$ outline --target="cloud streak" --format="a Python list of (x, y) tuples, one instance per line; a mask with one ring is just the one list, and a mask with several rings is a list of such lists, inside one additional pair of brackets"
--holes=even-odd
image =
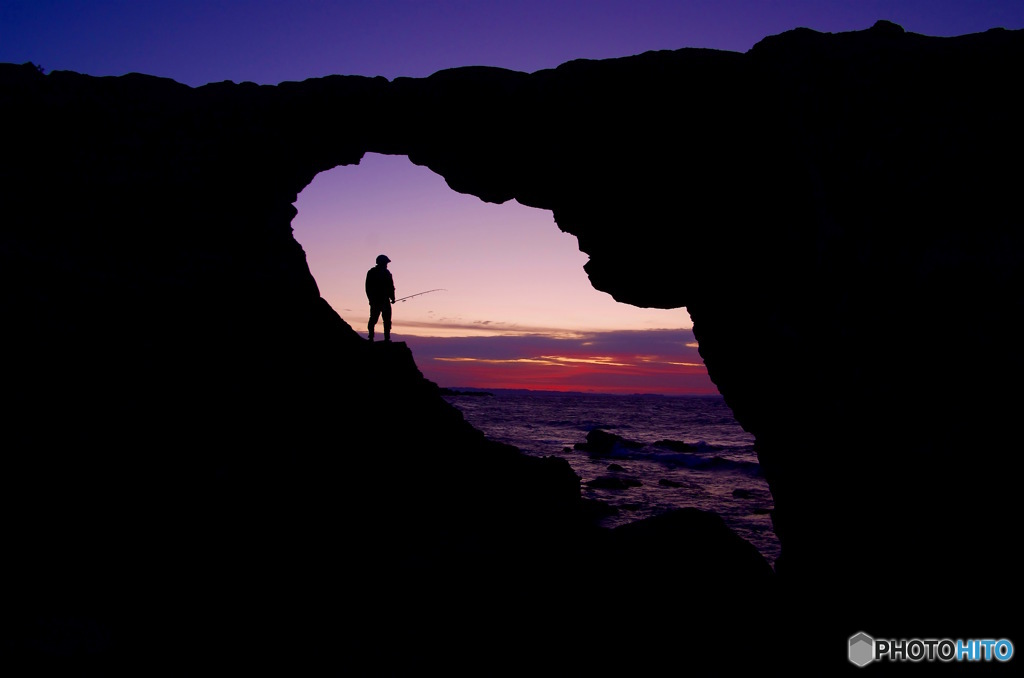
[(591, 332), (549, 330), (533, 331), (493, 336), (403, 336), (424, 376), (441, 386), (453, 388), (521, 388), (543, 390), (609, 393), (656, 393), (668, 395), (699, 394), (718, 394), (717, 389), (709, 378), (691, 329), (596, 331)]
[(434, 337), (461, 338), (485, 336), (531, 336), (568, 339), (575, 338), (582, 338), (594, 332), (585, 330), (560, 329), (489, 320), (466, 322), (459, 319), (443, 318), (438, 321), (396, 320), (394, 325), (396, 333), (400, 331), (420, 337)]

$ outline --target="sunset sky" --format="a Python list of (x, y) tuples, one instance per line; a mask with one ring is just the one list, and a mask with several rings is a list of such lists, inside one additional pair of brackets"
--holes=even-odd
[[(926, 0), (902, 1), (622, 0), (493, 2), (388, 0), (356, 2), (236, 0), (179, 2), (4, 0), (0, 5), (0, 62), (33, 62), (48, 71), (67, 70), (98, 76), (138, 72), (170, 78), (192, 86), (227, 80), (271, 85), (333, 74), (419, 78), (447, 68), (482, 64), (532, 73), (576, 58), (608, 59), (655, 50), (696, 47), (745, 52), (764, 37), (802, 26), (829, 33), (864, 29), (885, 18), (910, 32), (950, 37), (997, 27), (1024, 29), (1024, 2)], [(372, 154), (356, 166), (339, 167), (318, 176), (299, 196), (293, 228), (325, 300), (364, 337), (368, 310), (362, 279), (380, 252), (389, 255), (399, 297), (442, 288), (395, 304), (394, 340), (407, 342), (423, 374), (441, 386), (658, 393), (716, 393), (697, 351), (687, 310), (640, 309), (620, 304), (589, 286), (575, 238), (559, 231), (550, 213), (510, 202), (498, 206), (450, 190), (442, 178), (402, 157)]]

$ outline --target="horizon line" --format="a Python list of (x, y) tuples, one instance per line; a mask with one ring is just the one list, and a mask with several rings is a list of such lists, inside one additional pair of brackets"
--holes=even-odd
[(464, 393), (517, 392), (537, 393), (559, 395), (589, 395), (612, 396), (647, 396), (663, 398), (697, 397), (702, 398), (712, 397), (717, 398), (723, 398), (722, 393), (690, 393), (620, 392), (563, 390), (497, 387), (491, 388), (466, 386), (460, 387), (438, 385), (438, 389), (456, 392), (456, 393), (441, 395), (456, 395)]

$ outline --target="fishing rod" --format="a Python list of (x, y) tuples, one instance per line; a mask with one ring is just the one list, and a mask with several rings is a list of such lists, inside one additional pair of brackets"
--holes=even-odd
[(411, 295), (397, 299), (392, 303), (396, 303), (407, 300), (407, 299), (425, 294), (432, 292), (441, 291), (447, 291), (441, 287), (436, 289), (429, 290)]

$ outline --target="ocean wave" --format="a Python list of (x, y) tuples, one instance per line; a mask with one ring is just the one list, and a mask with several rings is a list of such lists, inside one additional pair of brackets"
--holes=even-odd
[(630, 440), (602, 429), (594, 429), (587, 433), (587, 441), (573, 445), (574, 450), (587, 453), (590, 457), (653, 462), (671, 467), (682, 467), (698, 470), (735, 470), (751, 473), (760, 473), (760, 465), (755, 459), (745, 458), (753, 455), (752, 445), (736, 448), (700, 441), (693, 443), (663, 439), (651, 445), (638, 441)]
[(695, 470), (708, 470), (739, 471), (750, 474), (761, 475), (760, 463), (753, 461), (732, 459), (717, 455), (708, 457), (683, 453), (675, 453), (670, 455), (661, 455), (656, 459), (661, 463), (673, 466), (681, 466)]

